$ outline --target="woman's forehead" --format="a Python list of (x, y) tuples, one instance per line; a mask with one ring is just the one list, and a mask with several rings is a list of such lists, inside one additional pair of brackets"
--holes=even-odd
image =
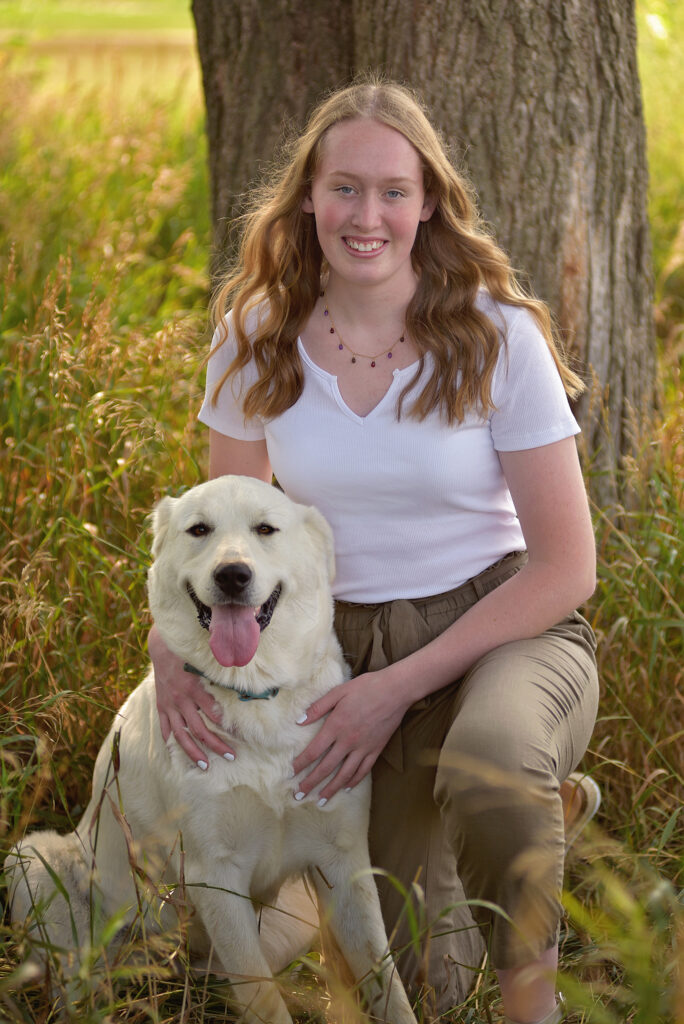
[(412, 144), (401, 132), (390, 126), (370, 118), (355, 118), (336, 123), (330, 127), (321, 139), (317, 169), (318, 173), (329, 173), (359, 170), (383, 170), (393, 177), (398, 175), (411, 179), (422, 175), (422, 163), (419, 153)]

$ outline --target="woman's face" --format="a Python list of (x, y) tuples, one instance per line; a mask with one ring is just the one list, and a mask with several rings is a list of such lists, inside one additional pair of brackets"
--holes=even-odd
[(421, 162), (417, 151), (401, 133), (374, 120), (358, 118), (334, 125), (323, 139), (320, 162), (314, 177), (310, 194), (302, 204), (303, 212), (314, 214), (319, 242), (330, 267), (330, 283), (335, 278), (360, 286), (395, 284), (400, 296), (404, 288), (413, 291), (415, 280), (410, 257), (419, 223), (428, 220), (435, 208), (435, 200), (425, 194)]

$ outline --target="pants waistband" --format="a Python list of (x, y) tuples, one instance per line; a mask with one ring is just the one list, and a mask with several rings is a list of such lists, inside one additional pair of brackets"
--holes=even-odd
[[(506, 579), (515, 574), (529, 560), (526, 550), (509, 553), (477, 575), (449, 591), (425, 597), (402, 599), (417, 608), (434, 610), (441, 602), (451, 606), (458, 605), (470, 605), (501, 584)], [(394, 601), (372, 603), (352, 602), (335, 599), (335, 608), (342, 612), (346, 610), (377, 609), (391, 605)]]

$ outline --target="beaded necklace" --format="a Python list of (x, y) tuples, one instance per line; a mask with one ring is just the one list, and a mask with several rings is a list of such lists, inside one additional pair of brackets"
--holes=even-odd
[[(324, 301), (324, 315), (330, 322), (329, 333), (337, 335), (338, 343), (338, 349), (341, 351), (345, 349), (351, 354), (351, 363), (356, 363), (358, 358), (366, 359), (370, 361), (370, 367), (376, 367), (376, 360), (384, 356), (388, 359), (392, 358), (394, 349), (396, 345), (405, 341), (405, 335), (403, 334), (388, 348), (375, 355), (369, 355), (352, 350), (344, 341), (334, 323), (333, 317)], [(324, 292), (322, 296), (324, 299)]]

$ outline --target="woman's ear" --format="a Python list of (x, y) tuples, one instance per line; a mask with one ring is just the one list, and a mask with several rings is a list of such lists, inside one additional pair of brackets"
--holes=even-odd
[(307, 195), (303, 200), (301, 206), (302, 211), (306, 213), (314, 213), (314, 207), (311, 195)]
[(425, 197), (420, 216), (420, 221), (424, 222), (430, 219), (436, 208), (438, 200), (437, 197), (427, 193)]

